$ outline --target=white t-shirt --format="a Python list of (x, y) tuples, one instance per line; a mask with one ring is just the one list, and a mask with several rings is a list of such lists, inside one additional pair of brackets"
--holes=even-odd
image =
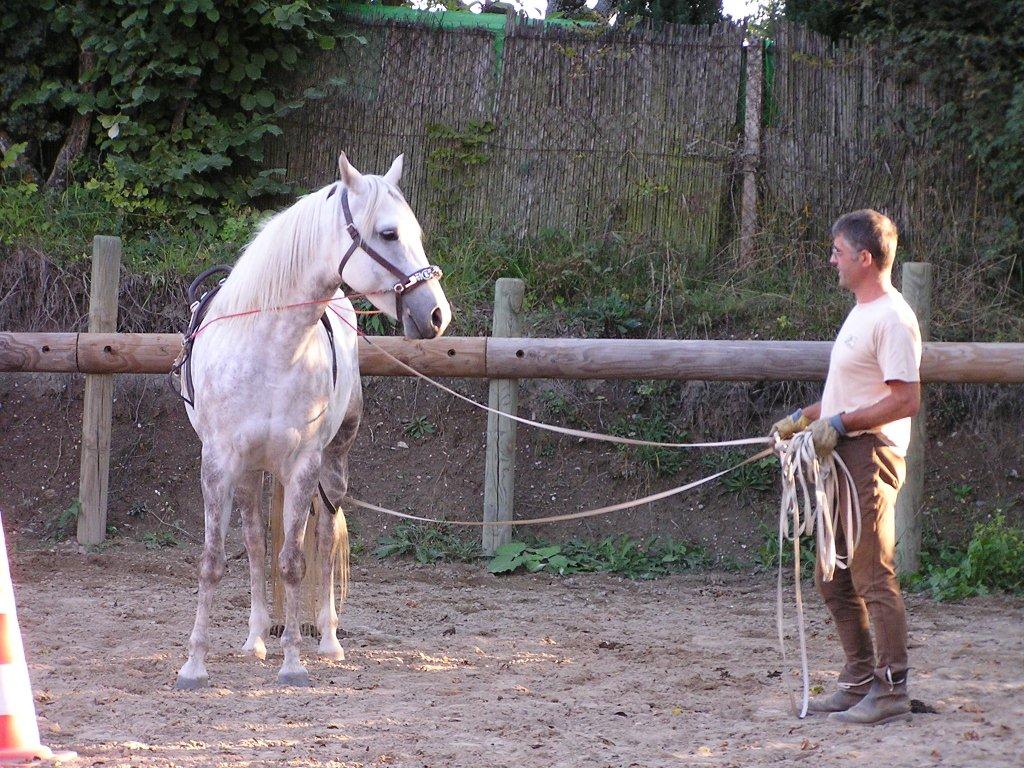
[[(821, 415), (826, 418), (838, 413), (851, 411), (879, 402), (891, 392), (886, 382), (893, 380), (916, 382), (920, 380), (919, 369), (922, 351), (919, 325), (913, 311), (898, 291), (891, 287), (882, 297), (870, 302), (855, 305), (840, 330), (831, 352), (829, 369), (822, 398)], [(911, 419), (907, 417), (872, 429), (901, 456), (905, 456), (910, 443)]]

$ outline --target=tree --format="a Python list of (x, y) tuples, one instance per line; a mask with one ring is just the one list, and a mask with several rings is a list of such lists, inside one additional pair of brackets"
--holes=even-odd
[(586, 0), (548, 0), (547, 9), (548, 17), (556, 14), (570, 18), (585, 18), (589, 15), (596, 15), (601, 18), (608, 18), (617, 13), (623, 17), (646, 18), (658, 22), (686, 24), (710, 24), (721, 20), (722, 0), (597, 0), (596, 6), (588, 11)]
[(722, 19), (722, 0), (618, 0), (615, 7), (623, 16), (647, 18), (657, 22), (684, 24), (714, 24)]
[(931, 134), (936, 142), (965, 148), (986, 179), (991, 197), (1006, 202), (1008, 214), (998, 225), (1003, 232), (996, 245), (1018, 280), (1018, 290), (1024, 293), (1024, 157), (1024, 0), (786, 0), (786, 17), (837, 39), (842, 38), (877, 48), (896, 75), (926, 84), (941, 99), (938, 109), (929, 114), (908, 115), (909, 125), (916, 126), (921, 135)]
[(13, 4), (0, 15), (0, 153), (10, 156), (10, 162), (21, 176), (38, 183), (45, 181), (42, 170), (51, 168), (73, 118), (70, 107), (64, 102), (63, 95), (73, 89), (76, 67), (75, 49), (67, 38), (51, 29), (50, 20), (39, 1), (27, 0)]
[(803, 25), (836, 40), (855, 35), (861, 28), (858, 22), (858, 11), (861, 5), (860, 0), (784, 0), (784, 12), (786, 19)]
[(860, 0), (858, 13), (851, 23), (859, 40), (880, 46), (889, 62), (906, 77), (921, 80), (942, 97), (942, 105), (930, 123), (941, 136), (964, 143), (973, 158), (985, 168), (993, 195), (1012, 201), (1019, 208), (1024, 205), (1024, 0)]
[[(57, 188), (67, 184), (72, 168), (85, 165), (87, 175), (123, 196), (144, 197), (159, 194), (197, 203), (195, 210), (204, 213), (204, 201), (236, 200), (281, 188), (272, 172), (251, 170), (261, 157), (263, 137), (278, 132), (276, 121), (303, 100), (289, 92), (285, 73), (295, 68), (308, 48), (335, 46), (329, 0), (277, 3), (261, 0), (243, 3), (219, 3), (212, 0), (108, 0), (22, 0), (0, 19), (0, 144), (5, 153), (22, 148), (19, 171), (47, 179), (47, 186)], [(4, 157), (8, 167), (17, 161)]]

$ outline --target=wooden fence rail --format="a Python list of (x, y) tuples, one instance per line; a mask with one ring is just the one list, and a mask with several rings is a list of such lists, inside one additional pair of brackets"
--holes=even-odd
[[(398, 337), (370, 337), (372, 343), (427, 375), (462, 378), (659, 379), (725, 381), (825, 380), (832, 343), (816, 341), (666, 340), (448, 337), (426, 341), (413, 341)], [(0, 332), (0, 372), (125, 373), (167, 373), (180, 348), (181, 338), (178, 334), (22, 333)], [(1024, 383), (1024, 343), (926, 342), (921, 369), (923, 383)], [(365, 376), (402, 376), (410, 374), (368, 343), (360, 345), (360, 367)]]

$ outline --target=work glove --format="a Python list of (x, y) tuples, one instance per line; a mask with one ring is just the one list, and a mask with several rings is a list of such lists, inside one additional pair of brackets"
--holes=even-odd
[(795, 434), (802, 431), (808, 427), (811, 423), (810, 419), (803, 415), (802, 410), (799, 410), (774, 423), (769, 432), (769, 437), (778, 434), (781, 440), (788, 440)]
[(825, 459), (835, 448), (841, 435), (845, 435), (846, 431), (843, 427), (840, 415), (837, 414), (827, 418), (819, 418), (810, 425), (812, 442), (819, 459)]

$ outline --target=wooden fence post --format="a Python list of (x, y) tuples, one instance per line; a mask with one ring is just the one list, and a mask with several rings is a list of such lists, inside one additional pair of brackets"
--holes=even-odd
[[(105, 538), (106, 529), (113, 391), (113, 374), (87, 374), (85, 383), (80, 474), (79, 513), (77, 524), (77, 540), (82, 545), (100, 544)], [(95, 236), (93, 242), (88, 332), (93, 333), (116, 333), (118, 303), (119, 270), (121, 259), (121, 241), (118, 237)]]
[[(922, 528), (921, 518), (924, 496), (923, 490), (925, 466), (926, 424), (927, 418), (925, 393), (923, 389), (920, 411), (912, 421), (911, 441), (906, 460), (907, 466), (906, 482), (897, 497), (895, 512), (896, 542), (896, 562), (898, 573), (911, 573), (919, 570)], [(919, 262), (907, 262), (902, 267), (902, 293), (917, 316), (923, 341), (928, 341), (930, 337), (932, 278), (932, 264)]]
[[(489, 412), (487, 426), (483, 520), (487, 522), (513, 520), (513, 509), (516, 431), (516, 422)], [(523, 280), (512, 278), (499, 278), (496, 282), (492, 337), (516, 337), (521, 335), (520, 313), (523, 305), (524, 285)], [(491, 380), (489, 387), (489, 406), (506, 413), (516, 414), (518, 380), (510, 379)], [(482, 529), (482, 546), (485, 554), (492, 556), (500, 545), (511, 541), (511, 526), (489, 526)]]
[(740, 217), (740, 254), (741, 264), (748, 267), (753, 266), (754, 258), (755, 237), (757, 229), (757, 172), (760, 154), (760, 132), (762, 113), (762, 89), (763, 81), (762, 54), (762, 41), (752, 36), (747, 45), (746, 86), (744, 118), (744, 148), (742, 158), (743, 182)]

